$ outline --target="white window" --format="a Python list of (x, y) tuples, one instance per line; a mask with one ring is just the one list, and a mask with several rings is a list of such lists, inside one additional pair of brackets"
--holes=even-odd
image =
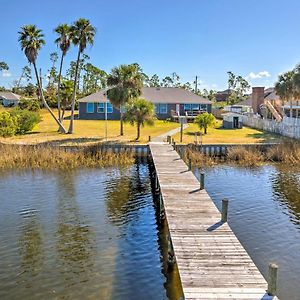
[(184, 110), (187, 111), (191, 110), (191, 104), (184, 104)]
[(155, 113), (158, 114), (159, 112), (159, 104), (156, 103), (155, 106)]
[(98, 113), (105, 113), (105, 109), (107, 109), (107, 113), (112, 113), (113, 111), (113, 107), (111, 103), (106, 103), (100, 102), (102, 103), (98, 103), (97, 110)]
[(97, 110), (98, 113), (104, 113), (105, 112), (105, 108), (104, 103), (98, 103)]
[(160, 104), (159, 109), (159, 113), (162, 114), (167, 114), (167, 104)]
[(94, 103), (87, 103), (87, 113), (94, 113)]
[(199, 109), (199, 104), (192, 104), (192, 110), (194, 111), (198, 111)]
[(201, 104), (200, 107), (201, 110), (207, 111), (207, 104)]

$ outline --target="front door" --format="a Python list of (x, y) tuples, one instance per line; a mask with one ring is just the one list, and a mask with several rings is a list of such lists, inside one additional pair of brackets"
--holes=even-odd
[(239, 118), (237, 117), (233, 117), (233, 127), (235, 128), (239, 128)]

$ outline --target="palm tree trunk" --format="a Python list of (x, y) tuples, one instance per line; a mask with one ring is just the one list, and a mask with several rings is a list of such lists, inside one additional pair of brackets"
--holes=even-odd
[(55, 115), (47, 103), (44, 97), (43, 92), (39, 78), (39, 77), (35, 62), (33, 64), (36, 77), (39, 90), (42, 102), (43, 102), (43, 104), (49, 112), (54, 119), (58, 125), (59, 126), (60, 132), (65, 133), (67, 132), (61, 123)]
[(207, 134), (207, 127), (204, 127), (204, 134)]
[(141, 124), (139, 123), (137, 123), (137, 136), (136, 140), (138, 141), (140, 138), (140, 130)]
[(80, 53), (81, 55), (80, 48), (79, 46), (75, 71), (75, 76), (74, 80), (73, 91), (71, 107), (71, 114), (70, 123), (68, 131), (69, 134), (73, 134), (74, 120), (75, 102), (76, 95), (77, 83), (78, 71), (80, 59)]
[(58, 82), (57, 96), (58, 106), (58, 117), (60, 122), (62, 122), (61, 111), (61, 106), (60, 93), (61, 77), (63, 63), (64, 57), (64, 53), (62, 52), (60, 67), (59, 71)]
[(19, 89), (21, 81), (24, 75), (24, 70), (22, 70), (22, 72), (17, 84), (17, 88)]
[(123, 114), (121, 106), (120, 107), (120, 135), (123, 136), (124, 134), (124, 129), (123, 126), (124, 128), (123, 123), (124, 123), (123, 120)]

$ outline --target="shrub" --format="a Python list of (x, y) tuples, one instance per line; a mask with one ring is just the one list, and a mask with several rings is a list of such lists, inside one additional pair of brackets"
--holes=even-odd
[(5, 112), (0, 113), (0, 136), (5, 137), (9, 137), (15, 135), (17, 130), (16, 120), (9, 112), (3, 111)]
[(38, 100), (36, 99), (21, 99), (18, 105), (21, 109), (26, 109), (30, 111), (35, 111), (35, 112), (39, 111), (40, 107), (40, 104)]
[(37, 112), (33, 112), (28, 110), (15, 109), (11, 111), (11, 115), (15, 118), (16, 122), (16, 134), (24, 134), (27, 132), (32, 130), (36, 124), (38, 124), (41, 120), (40, 116)]

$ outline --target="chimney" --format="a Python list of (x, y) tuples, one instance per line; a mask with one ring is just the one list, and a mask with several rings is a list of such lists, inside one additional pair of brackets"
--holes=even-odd
[(260, 113), (260, 105), (264, 103), (264, 87), (252, 87), (252, 106), (254, 113)]

